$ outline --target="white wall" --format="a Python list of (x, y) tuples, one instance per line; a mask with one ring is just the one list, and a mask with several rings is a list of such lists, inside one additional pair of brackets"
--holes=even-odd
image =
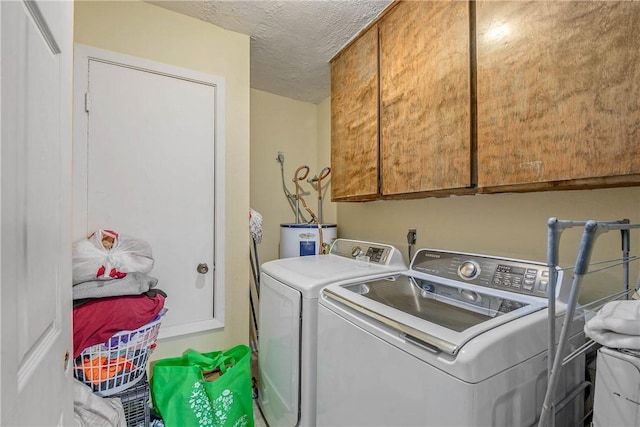
[(249, 249), (245, 238), (248, 234), (249, 182), (249, 36), (234, 33), (192, 18), (140, 1), (82, 1), (75, 3), (74, 41), (83, 44), (224, 77), (226, 86), (226, 176), (225, 201), (226, 235), (225, 270), (226, 274), (225, 293), (225, 329), (160, 340), (152, 356), (154, 360), (178, 355), (188, 348), (204, 351), (220, 350), (241, 343), (248, 343), (249, 325), (249, 300), (248, 295), (249, 273)]

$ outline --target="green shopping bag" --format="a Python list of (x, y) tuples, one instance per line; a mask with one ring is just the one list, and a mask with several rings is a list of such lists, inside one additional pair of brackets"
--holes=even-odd
[(214, 427), (254, 427), (251, 377), (250, 366), (251, 350), (245, 345), (240, 345), (223, 352), (200, 353), (193, 350), (188, 351), (181, 357), (158, 360), (153, 366), (153, 375), (151, 379), (151, 391), (154, 407), (158, 410), (166, 427), (189, 427), (193, 426)]

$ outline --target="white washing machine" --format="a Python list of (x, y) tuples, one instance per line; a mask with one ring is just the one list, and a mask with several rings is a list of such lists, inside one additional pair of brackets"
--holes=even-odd
[(337, 239), (330, 248), (330, 254), (280, 259), (262, 264), (259, 320), (258, 383), (258, 403), (267, 422), (271, 427), (282, 426), (315, 426), (316, 390), (316, 350), (318, 297), (322, 287), (332, 283), (346, 284), (361, 280), (388, 277), (407, 269), (399, 251), (394, 247), (383, 244), (344, 239)]
[[(547, 315), (548, 268), (541, 263), (446, 251), (423, 249), (416, 253), (410, 269), (393, 280), (371, 280), (348, 284), (334, 284), (322, 289), (318, 311), (317, 426), (532, 426), (538, 419), (546, 391), (548, 322)], [(565, 408), (556, 414), (556, 425), (571, 426), (583, 419), (584, 359), (582, 354), (563, 368), (557, 391), (556, 408)], [(576, 328), (568, 344), (573, 351), (585, 341), (580, 322), (574, 322)], [(566, 301), (566, 295), (559, 294), (567, 285), (557, 287), (559, 300)], [(558, 283), (562, 283), (563, 271), (558, 270)], [(565, 304), (558, 302), (558, 313), (562, 313)]]

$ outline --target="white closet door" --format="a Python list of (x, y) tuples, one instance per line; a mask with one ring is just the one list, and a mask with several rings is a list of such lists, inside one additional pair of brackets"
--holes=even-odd
[(1, 381), (0, 426), (73, 425), (72, 379), (70, 366), (71, 340), (70, 314), (71, 310), (71, 101), (73, 4), (69, 2), (32, 2), (10, 1), (0, 3), (1, 124), (0, 263), (1, 337), (2, 348), (0, 377)]
[[(221, 317), (214, 309), (214, 298), (220, 297), (214, 291), (214, 225), (215, 219), (214, 192), (216, 141), (216, 85), (145, 67), (93, 58), (88, 59), (88, 86), (85, 108), (88, 112), (86, 154), (86, 233), (101, 229), (111, 229), (123, 234), (146, 240), (152, 247), (155, 265), (150, 275), (159, 278), (158, 287), (168, 294), (166, 304), (169, 310), (162, 323), (161, 337), (210, 329), (218, 324), (212, 321)], [(205, 263), (209, 272), (198, 272), (197, 266)]]

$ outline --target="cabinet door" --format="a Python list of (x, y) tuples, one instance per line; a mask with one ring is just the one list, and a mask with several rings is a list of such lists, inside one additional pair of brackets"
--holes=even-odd
[(523, 190), (575, 184), (603, 183), (605, 179), (634, 179), (629, 175), (640, 173), (640, 44), (637, 31), (640, 26), (640, 2), (505, 2), (479, 1), (477, 7), (478, 185), (482, 187), (512, 186)]
[(377, 27), (373, 26), (331, 62), (331, 133), (332, 200), (366, 200), (376, 198), (378, 191), (378, 58), (378, 46)]
[(467, 2), (452, 1), (432, 2), (409, 1), (400, 3), (380, 20), (380, 114), (382, 195), (388, 195), (470, 187), (471, 183), (470, 92), (469, 7)]

